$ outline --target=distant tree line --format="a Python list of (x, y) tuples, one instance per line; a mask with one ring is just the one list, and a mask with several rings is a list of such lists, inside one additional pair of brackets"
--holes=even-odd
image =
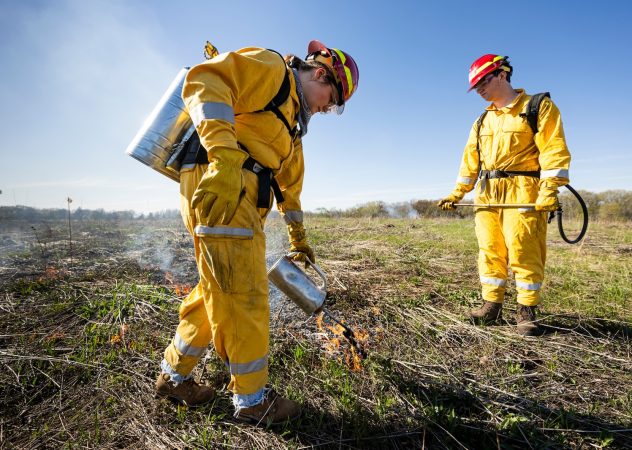
[[(437, 207), (438, 200), (413, 200), (408, 202), (393, 203), (391, 204), (379, 201), (374, 201), (342, 210), (321, 208), (312, 213), (319, 216), (359, 218), (363, 217), (378, 218), (398, 218), (423, 217), (427, 218), (440, 217), (456, 218), (473, 217), (475, 208), (468, 207), (458, 208), (454, 211), (443, 211)], [(590, 220), (632, 221), (632, 191), (618, 190), (612, 190), (599, 193), (584, 191), (579, 192), (587, 206)], [(573, 195), (567, 190), (562, 188), (559, 197), (564, 213), (577, 218), (581, 213), (581, 207)]]
[[(458, 218), (472, 217), (474, 213), (473, 208), (467, 207), (459, 208), (454, 211), (442, 211), (437, 206), (438, 200), (413, 200), (408, 202), (388, 203), (380, 201), (374, 201), (342, 210), (322, 208), (306, 214), (319, 216), (334, 217), (365, 218), (406, 218), (423, 217), (430, 218), (435, 217)], [(586, 191), (579, 191), (588, 208), (590, 220), (632, 221), (632, 191), (618, 190), (611, 190), (599, 193), (594, 193)], [(169, 219), (179, 219), (181, 213), (175, 209), (166, 210), (142, 214), (130, 210), (120, 211), (105, 211), (101, 209), (93, 210), (78, 208), (71, 211), (71, 219), (75, 221), (103, 221)], [(56, 209), (41, 209), (24, 206), (1, 206), (0, 211), (0, 221), (13, 220), (33, 221), (50, 220), (63, 220), (67, 219), (68, 210), (62, 208)], [(576, 217), (581, 213), (579, 204), (568, 190), (562, 188), (560, 198), (565, 213)]]
[[(71, 219), (74, 221), (113, 221), (128, 220), (151, 219), (166, 219), (179, 218), (180, 214), (178, 210), (167, 210), (145, 214), (141, 214), (131, 210), (115, 211), (106, 211), (102, 209), (91, 210), (89, 209), (78, 208), (71, 211)], [(67, 220), (68, 216), (68, 210), (62, 208), (52, 209), (42, 209), (18, 205), (19, 206), (4, 206), (0, 207), (0, 221), (5, 220), (19, 220), (32, 222), (46, 220)]]

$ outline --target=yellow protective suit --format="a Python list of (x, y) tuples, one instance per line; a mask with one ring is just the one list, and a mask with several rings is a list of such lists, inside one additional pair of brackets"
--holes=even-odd
[[(245, 192), (231, 221), (225, 225), (199, 223), (191, 206), (191, 199), (203, 175), (212, 165), (199, 164), (181, 171), (181, 214), (188, 230), (193, 236), (200, 282), (180, 306), (180, 321), (175, 336), (165, 352), (165, 360), (173, 371), (182, 376), (189, 374), (212, 341), (217, 352), (230, 370), (231, 380), (229, 387), (235, 394), (253, 394), (266, 385), (268, 375), (269, 310), (268, 301), (268, 282), (266, 272), (264, 222), (270, 208), (257, 208), (258, 178), (253, 172), (242, 169)], [(300, 137), (293, 140), (283, 123), (271, 112), (259, 112), (277, 93), (288, 69), (277, 53), (257, 48), (246, 48), (238, 51), (222, 54), (189, 70), (184, 84), (182, 96), (212, 164), (215, 150), (239, 151), (238, 142), (243, 145), (260, 164), (273, 170), (284, 196), (284, 202), (277, 206), (287, 222), (302, 222), (300, 203), (304, 166)], [(297, 111), (300, 105), (294, 76), (290, 73), (290, 98), (279, 108), (293, 128), (296, 124)]]
[[(455, 191), (468, 192), (474, 188), (477, 178), (479, 166), (479, 153), (477, 149), (477, 133), (479, 138), (481, 170), (530, 171), (541, 171), (540, 178), (525, 176), (489, 179), (480, 184), (475, 203), (535, 203), (539, 192), (548, 192), (569, 183), (570, 154), (566, 145), (560, 112), (554, 103), (548, 98), (541, 103), (538, 122), (538, 132), (534, 135), (525, 118), (519, 115), (525, 112), (530, 97), (519, 89), (519, 95), (512, 103), (499, 110), (492, 105), (488, 107), (479, 134), (475, 123), (472, 127), (464, 152)], [(528, 306), (536, 306), (540, 300), (540, 291), (544, 277), (546, 245), (547, 213), (528, 209), (477, 208), (475, 220), (479, 249), (478, 266), (484, 301), (503, 303), (509, 264), (515, 276), (518, 303)]]

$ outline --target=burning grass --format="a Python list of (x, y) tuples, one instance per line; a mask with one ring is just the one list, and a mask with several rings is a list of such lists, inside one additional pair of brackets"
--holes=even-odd
[[(513, 332), (514, 293), (510, 291), (504, 314), (509, 322), (501, 326), (474, 327), (465, 320), (467, 309), (479, 303), (475, 258), (477, 253), (472, 222), (465, 220), (334, 220), (318, 218), (307, 223), (321, 265), (331, 279), (327, 308), (355, 332), (356, 346), (346, 340), (344, 327), (325, 317), (309, 318), (283, 298), (272, 298), (270, 368), (272, 385), (304, 406), (304, 416), (296, 423), (272, 431), (235, 423), (223, 365), (209, 350), (195, 373), (219, 393), (213, 404), (193, 410), (154, 399), (152, 388), (163, 350), (175, 330), (179, 301), (196, 284), (191, 245), (179, 223), (119, 224), (116, 229), (86, 224), (73, 235), (73, 259), (68, 258), (61, 231), (50, 225), (36, 240), (28, 235), (10, 234), (16, 250), (0, 255), (2, 330), (0, 337), (0, 401), (3, 405), (0, 427), (3, 448), (91, 447), (176, 448), (310, 448), (624, 448), (632, 446), (631, 278), (632, 252), (622, 251), (632, 244), (632, 232), (624, 225), (593, 224), (584, 244), (575, 248), (559, 244), (553, 229), (542, 315), (547, 334), (538, 338), (521, 338)], [(269, 242), (285, 242), (282, 223), (272, 220), (268, 228)]]

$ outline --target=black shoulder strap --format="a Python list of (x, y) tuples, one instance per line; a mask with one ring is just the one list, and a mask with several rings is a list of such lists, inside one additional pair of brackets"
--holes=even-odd
[(532, 95), (527, 105), (525, 113), (521, 114), (525, 117), (528, 123), (534, 134), (538, 133), (538, 121), (540, 106), (542, 102), (546, 97), (550, 98), (550, 92), (544, 92)]
[(486, 109), (479, 117), (476, 122), (476, 151), (477, 149), (479, 163), (478, 164), (478, 172), (480, 175), (481, 167), (482, 169), (482, 164), (480, 148), (480, 131), (485, 117), (488, 111)]
[[(289, 78), (289, 72), (286, 67), (285, 75), (281, 86), (279, 90), (275, 96), (264, 108), (264, 110), (268, 111), (281, 106), (289, 97), (291, 84)], [(285, 61), (281, 54), (273, 50), (267, 49), (277, 54), (283, 61), (285, 66)]]
[[(285, 67), (285, 75), (283, 81), (279, 90), (272, 100), (266, 105), (262, 111), (272, 111), (283, 123), (292, 137), (293, 138), (295, 137), (297, 129), (296, 127), (292, 128), (287, 120), (278, 108), (286, 102), (290, 94), (291, 85), (289, 75), (289, 71), (287, 67)], [(268, 50), (278, 54), (283, 61), (285, 66), (285, 61), (282, 55), (274, 50), (268, 49)]]
[(477, 139), (480, 134), (480, 130), (482, 126), (484, 118), (488, 112), (486, 109), (479, 117), (476, 122), (477, 135)]

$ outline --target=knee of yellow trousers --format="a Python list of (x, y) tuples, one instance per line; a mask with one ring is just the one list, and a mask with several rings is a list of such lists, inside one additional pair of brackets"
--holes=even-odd
[(183, 300), (179, 308), (179, 318), (181, 321), (189, 316), (193, 316), (193, 322), (208, 322), (207, 314), (205, 308), (205, 290), (202, 283), (198, 283), (192, 290)]
[(517, 288), (517, 303), (526, 306), (537, 306), (540, 302), (540, 290), (529, 290)]
[(482, 298), (486, 301), (497, 303), (503, 303), (504, 299), (505, 291), (505, 286), (497, 286), (485, 284), (482, 284)]
[(239, 375), (235, 375), (231, 374), (231, 380), (228, 386), (228, 389), (235, 394), (240, 394), (245, 395), (254, 393), (265, 387), (268, 381), (268, 366), (259, 371), (247, 374)]

